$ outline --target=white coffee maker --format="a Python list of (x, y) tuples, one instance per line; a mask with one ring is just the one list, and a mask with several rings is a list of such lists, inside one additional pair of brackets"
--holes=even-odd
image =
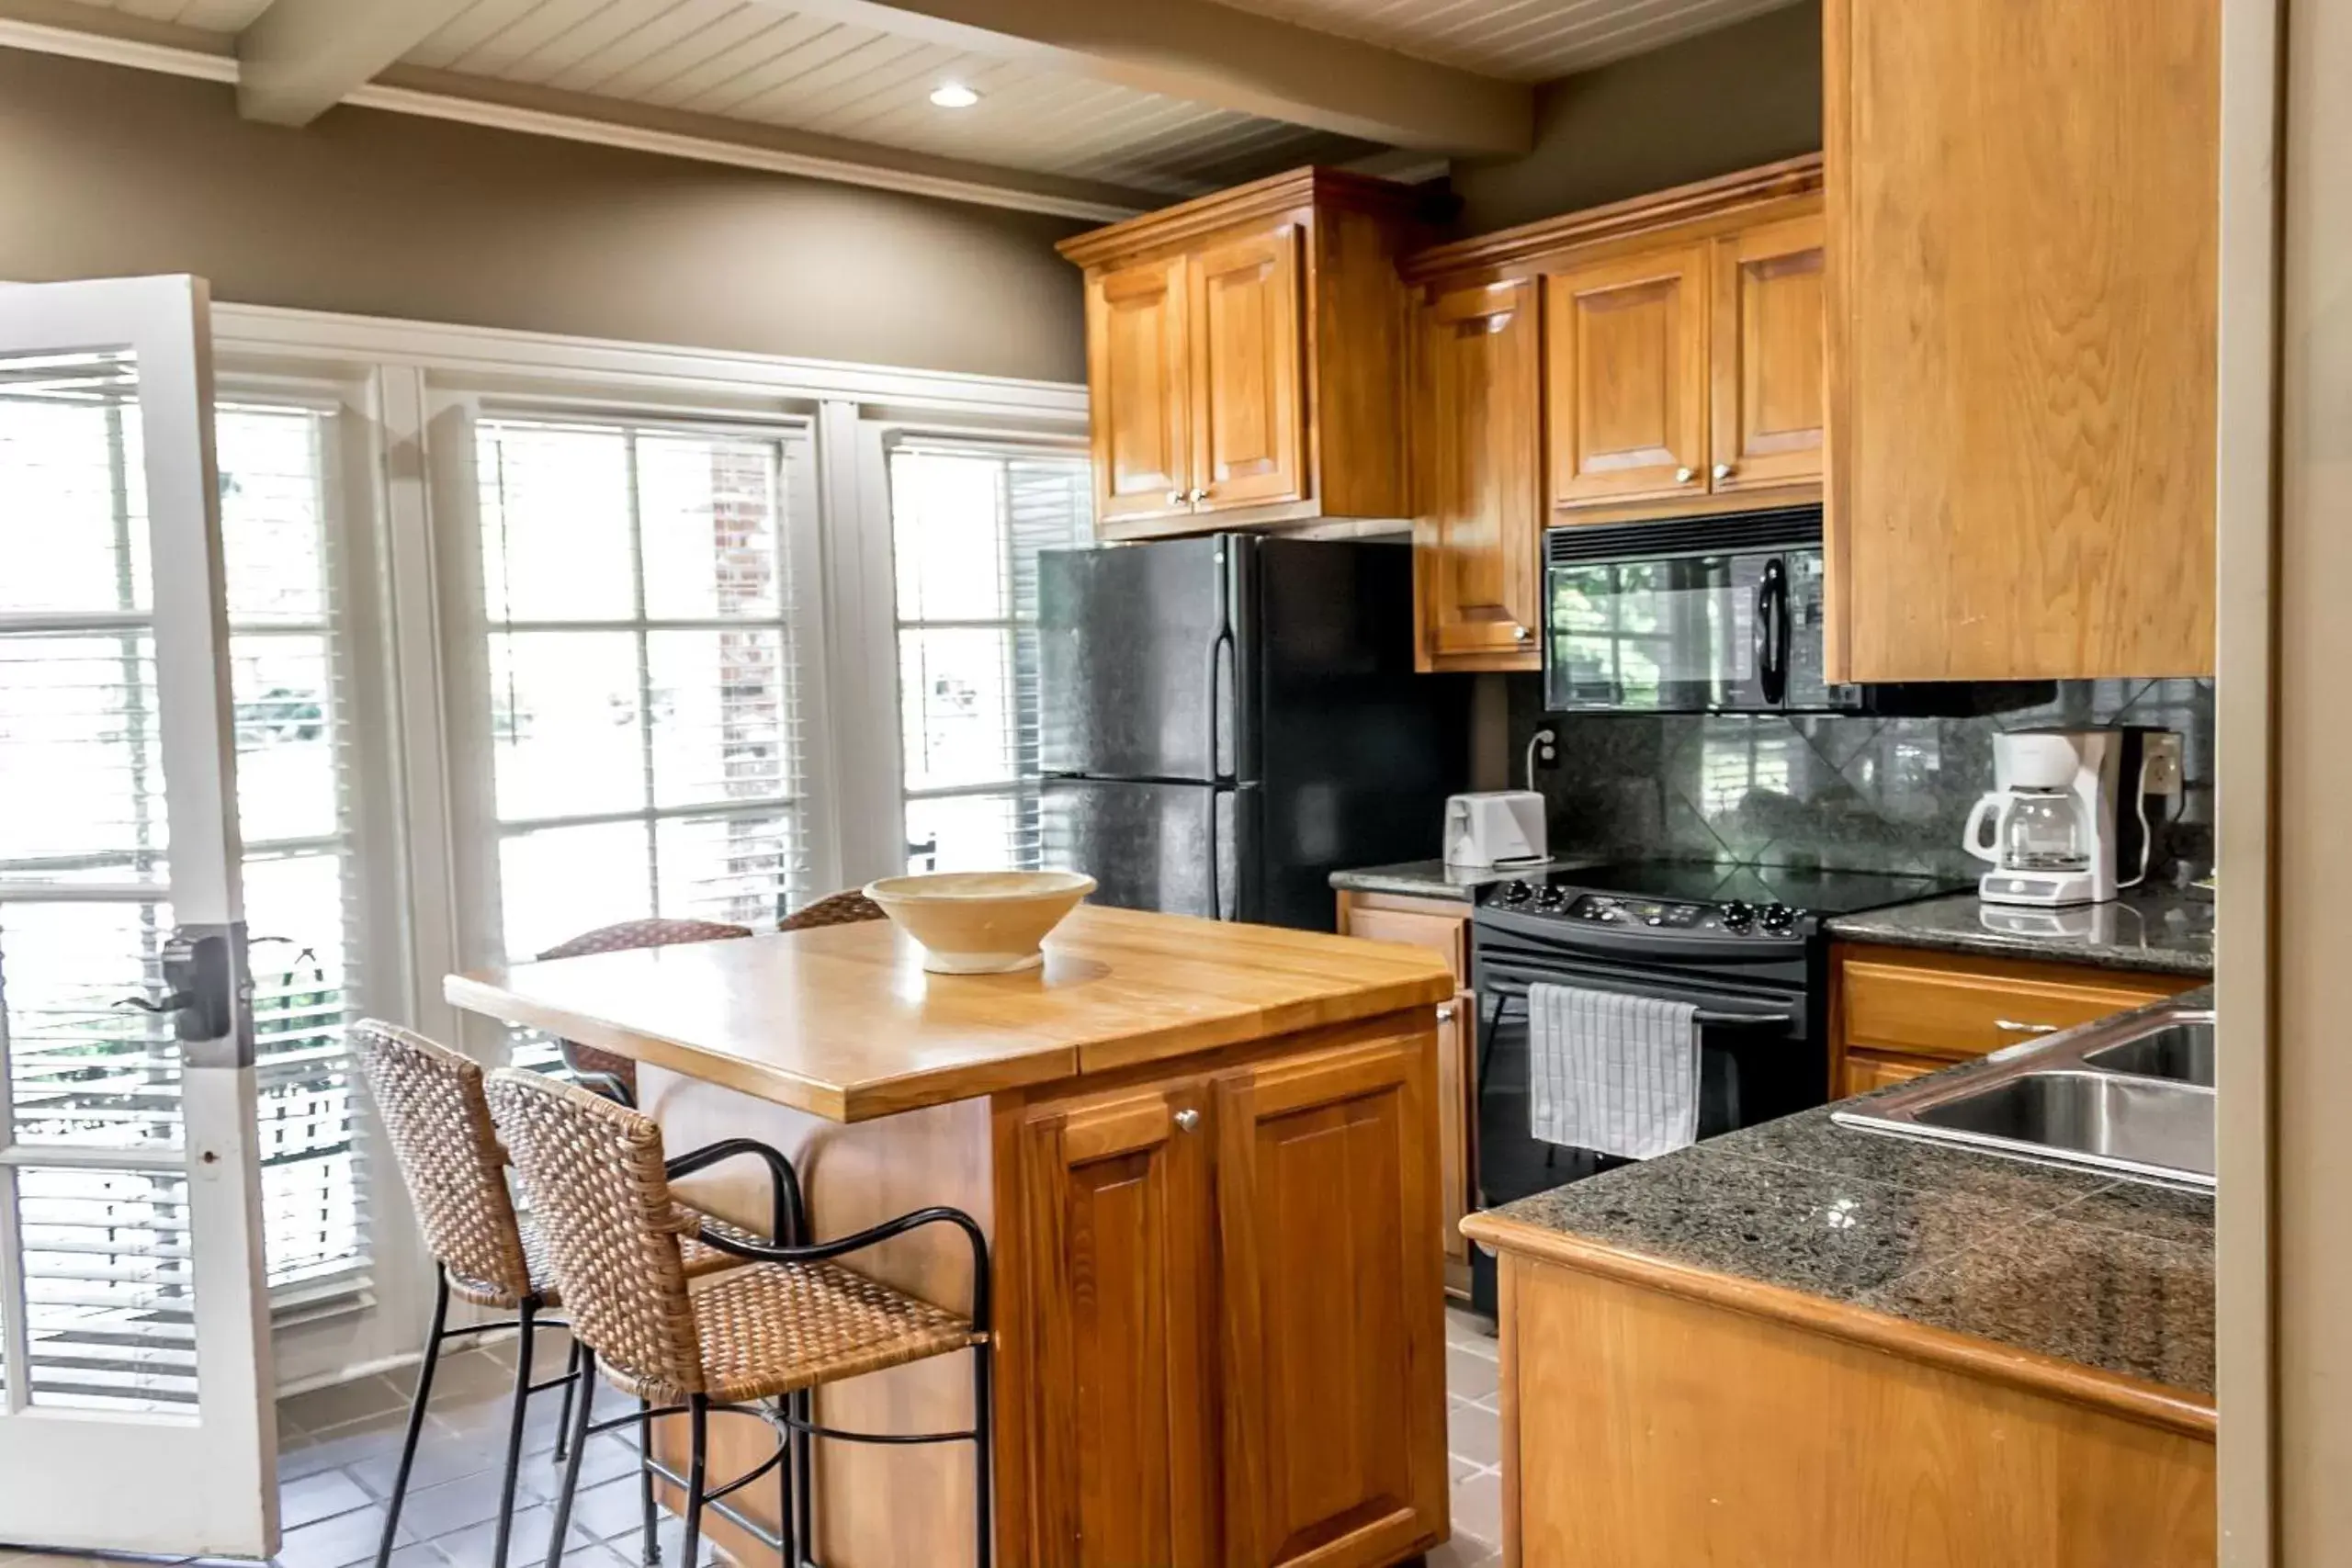
[(2161, 729), (2126, 728), (2080, 730), (2020, 730), (1995, 736), (1996, 789), (1977, 802), (1963, 831), (1963, 848), (1995, 865), (1980, 880), (1980, 897), (1990, 902), (2043, 908), (2105, 902), (2145, 877), (2151, 845), (2147, 797), (2177, 793), (2177, 736)]

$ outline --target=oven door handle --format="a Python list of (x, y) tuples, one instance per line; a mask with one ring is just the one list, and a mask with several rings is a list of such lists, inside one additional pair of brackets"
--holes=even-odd
[(1793, 1015), (1787, 1013), (1764, 1014), (1733, 1013), (1699, 1009), (1693, 1015), (1695, 1023), (1709, 1027), (1787, 1027), (1794, 1022)]

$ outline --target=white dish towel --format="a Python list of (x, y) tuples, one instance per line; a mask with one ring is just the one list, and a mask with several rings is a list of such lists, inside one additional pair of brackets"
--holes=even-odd
[(1532, 1135), (1540, 1141), (1642, 1160), (1690, 1145), (1697, 1137), (1701, 1065), (1700, 1030), (1696, 1008), (1689, 1004), (1570, 987), (1535, 984), (1528, 987)]

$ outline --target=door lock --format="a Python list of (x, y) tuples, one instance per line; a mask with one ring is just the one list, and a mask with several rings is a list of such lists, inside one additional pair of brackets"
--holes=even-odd
[(183, 1043), (214, 1041), (232, 1033), (233, 990), (229, 938), (217, 934), (196, 936), (176, 930), (159, 953), (165, 994), (159, 1001), (138, 996), (122, 998), (114, 1005), (159, 1015), (173, 1014), (175, 1037)]

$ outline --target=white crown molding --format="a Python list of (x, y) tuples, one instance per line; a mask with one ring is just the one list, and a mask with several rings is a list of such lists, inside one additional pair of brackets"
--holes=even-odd
[[(964, 203), (1104, 223), (1136, 216), (1137, 208), (643, 127), (371, 82), (343, 98), (348, 105), (758, 171), (852, 185)], [(233, 85), (240, 79), (238, 62), (227, 53), (0, 16), (0, 46)]]
[(222, 351), (279, 361), (410, 366), (424, 369), (433, 381), (458, 384), (545, 377), (588, 378), (609, 386), (679, 394), (703, 393), (796, 401), (836, 401), (936, 414), (1009, 418), (1083, 429), (1089, 406), (1085, 388), (1069, 383), (662, 345), (503, 329), (443, 324), (269, 306), (215, 302), (211, 313), (216, 344)]

